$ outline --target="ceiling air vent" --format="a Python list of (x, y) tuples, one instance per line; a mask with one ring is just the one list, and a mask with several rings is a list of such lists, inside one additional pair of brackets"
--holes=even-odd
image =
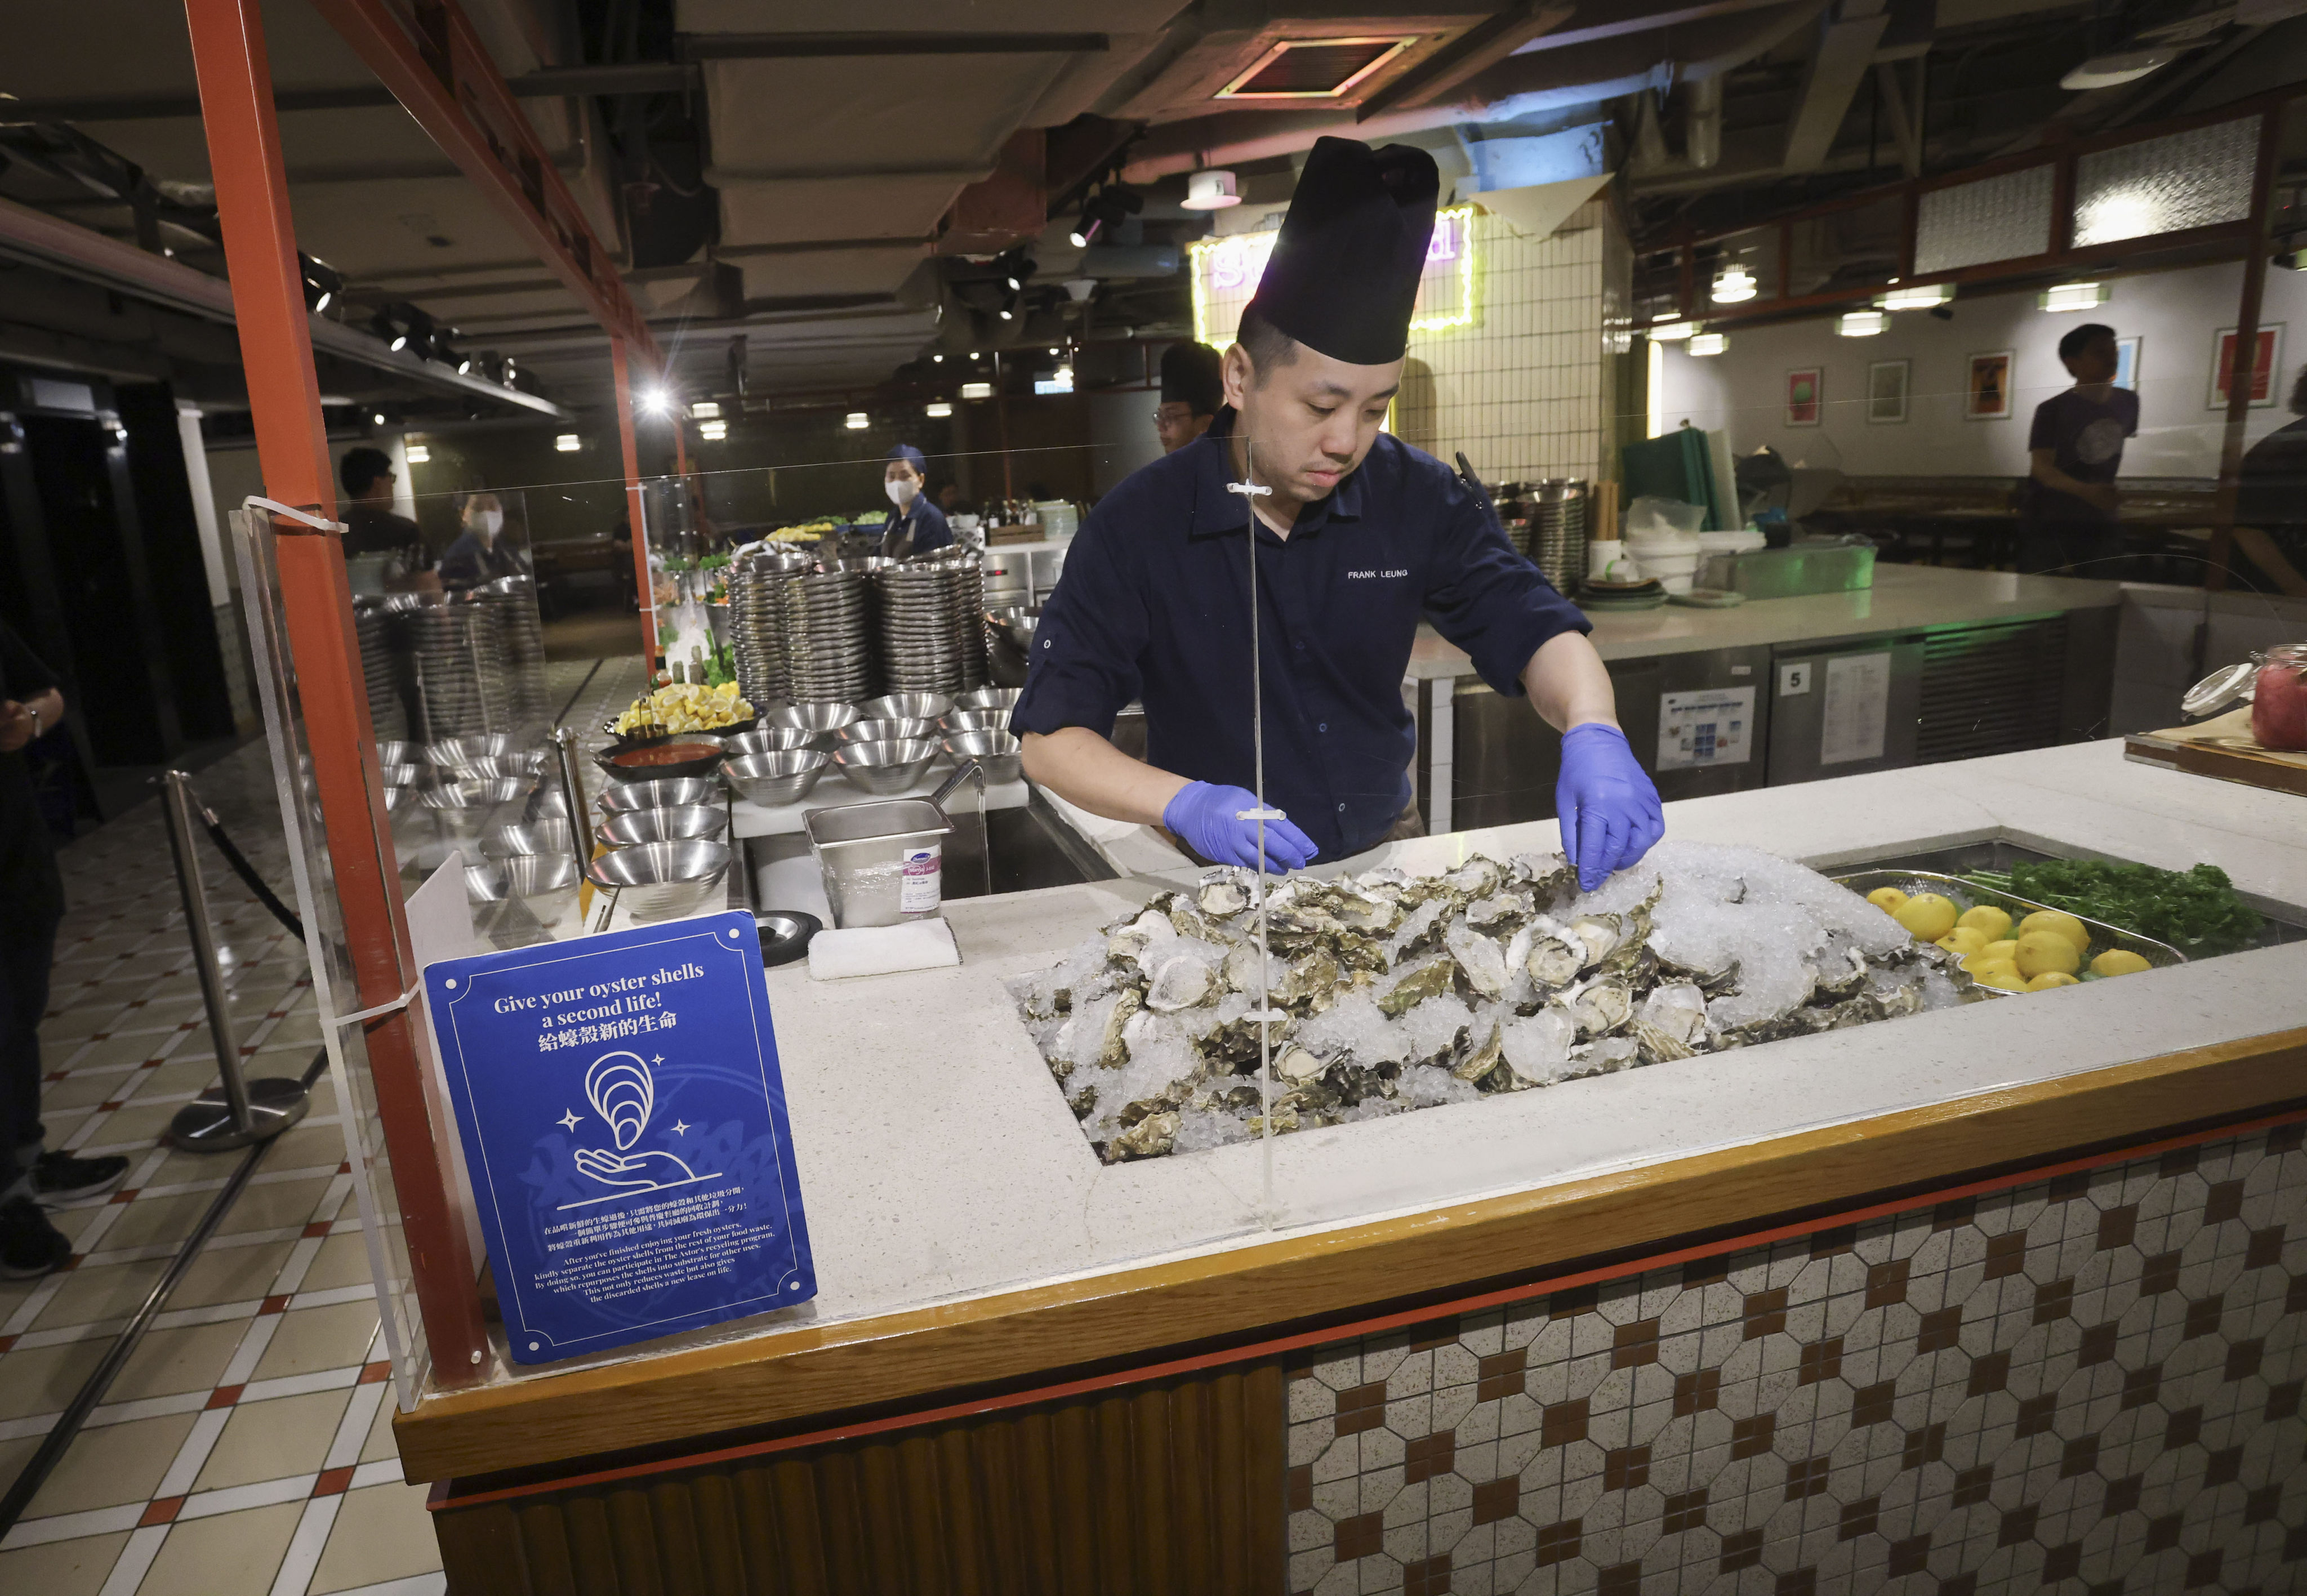
[(1287, 40), (1275, 44), (1239, 77), (1218, 92), (1215, 98), (1237, 99), (1304, 99), (1341, 98), (1412, 46), (1418, 36), (1392, 36)]

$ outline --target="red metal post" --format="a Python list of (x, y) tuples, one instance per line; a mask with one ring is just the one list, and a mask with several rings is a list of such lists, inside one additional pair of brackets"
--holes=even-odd
[(641, 617), (645, 662), (653, 668), (656, 655), (654, 595), (644, 513), (646, 499), (640, 479), (626, 342), (622, 337), (612, 337), (611, 343), (617, 420), (624, 474), (638, 599)]
[[(266, 495), (335, 519), (336, 506), (258, 0), (186, 0), (187, 18)], [(358, 1008), (392, 1003), (409, 988), (414, 967), (361, 666), (342, 548), (334, 536), (283, 536), (277, 551), (289, 639), (331, 865), (356, 982)], [(443, 1150), (454, 1131), (428, 1097), (414, 1008), (387, 1015), (367, 1032), (367, 1054), (389, 1144), (416, 1290), (438, 1378), (444, 1385), (475, 1380), (486, 1340), (466, 1233), (451, 1209)]]
[[(2283, 150), (2283, 130), (2289, 106), (2278, 100), (2263, 110), (2254, 176), (2250, 241), (2243, 261), (2235, 331), (2235, 348), (2225, 424), (2219, 477), (2215, 497), (2212, 536), (2207, 553), (2206, 588), (2213, 592), (2225, 590), (2229, 578), (2240, 481), (2251, 393), (2260, 375), (2256, 350), (2274, 218), (2276, 177)], [(2277, 373), (2266, 373), (2271, 386)]]

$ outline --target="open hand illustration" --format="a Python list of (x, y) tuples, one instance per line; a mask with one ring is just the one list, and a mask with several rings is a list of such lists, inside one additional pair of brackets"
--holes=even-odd
[(580, 1172), (605, 1184), (618, 1187), (648, 1188), (692, 1180), (696, 1178), (692, 1168), (673, 1154), (655, 1150), (622, 1154), (587, 1148), (577, 1150), (573, 1159)]

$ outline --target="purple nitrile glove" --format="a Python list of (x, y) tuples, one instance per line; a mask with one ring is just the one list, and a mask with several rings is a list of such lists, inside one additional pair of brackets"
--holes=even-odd
[(1577, 869), (1581, 890), (1593, 891), (1613, 873), (1639, 861), (1664, 833), (1660, 802), (1654, 785), (1639, 765), (1623, 733), (1614, 725), (1587, 722), (1563, 734), (1557, 802), (1563, 849), (1568, 862)]
[[(1166, 828), (1206, 859), (1216, 863), (1254, 867), (1258, 863), (1258, 820), (1238, 817), (1259, 807), (1255, 794), (1240, 787), (1193, 781), (1178, 792), (1165, 807), (1162, 819)], [(1304, 867), (1315, 856), (1316, 846), (1288, 819), (1265, 820), (1265, 856), (1268, 868), (1280, 873)]]

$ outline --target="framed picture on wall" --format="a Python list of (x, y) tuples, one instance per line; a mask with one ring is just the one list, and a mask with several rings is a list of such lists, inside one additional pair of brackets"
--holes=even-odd
[(1872, 363), (1868, 369), (1867, 421), (1871, 424), (1900, 424), (1908, 421), (1911, 362), (1906, 358)]
[(1821, 423), (1822, 377), (1822, 368), (1812, 367), (1788, 371), (1787, 380), (1783, 425), (1789, 427), (1818, 426)]
[(2117, 339), (2118, 362), (2114, 383), (2117, 387), (2137, 391), (2140, 337), (2135, 336)]
[(1965, 416), (1969, 420), (2007, 419), (2012, 415), (2011, 371), (2014, 351), (2007, 350), (1973, 354), (1968, 357)]
[[(2257, 329), (2249, 401), (2249, 408), (2270, 408), (2276, 403), (2276, 376), (2281, 363), (2283, 322)], [(2211, 389), (2206, 408), (2222, 411), (2228, 406), (2234, 363), (2236, 330), (2231, 326), (2216, 333)]]

